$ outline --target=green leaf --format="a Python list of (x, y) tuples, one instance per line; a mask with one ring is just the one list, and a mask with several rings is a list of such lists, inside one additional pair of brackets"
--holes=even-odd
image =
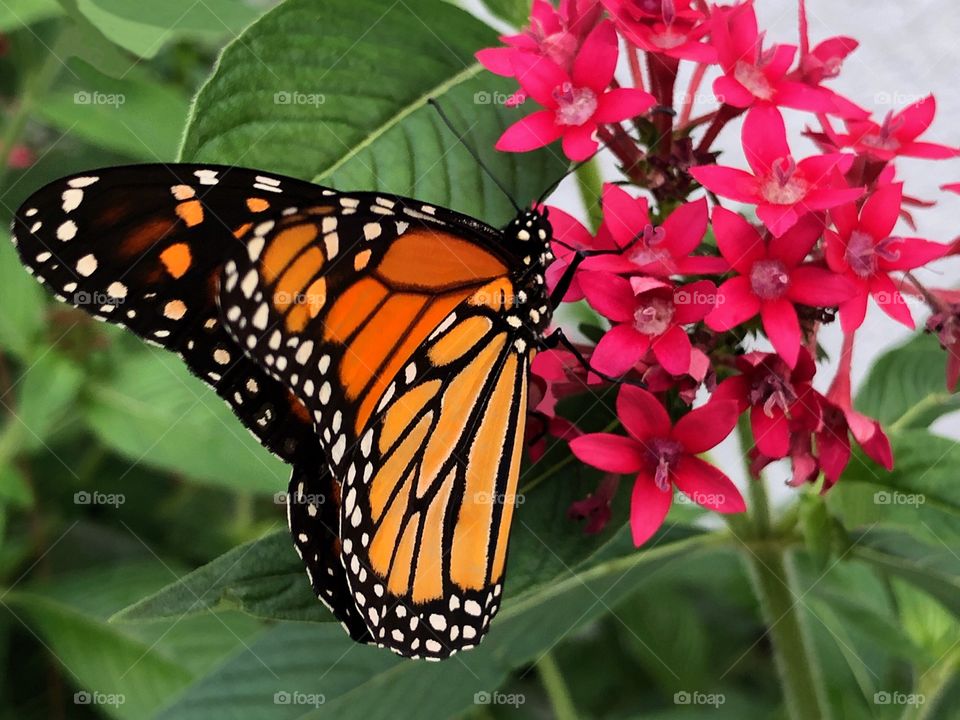
[(185, 39), (193, 39), (211, 43), (228, 36), (233, 37), (256, 17), (258, 11), (249, 4), (235, 0), (205, 0), (198, 2), (191, 0), (167, 0), (163, 2), (131, 3), (126, 0), (77, 0), (77, 7), (109, 40), (143, 58), (153, 58), (166, 44)]
[(51, 350), (39, 358), (25, 370), (19, 383), (16, 416), (20, 440), (20, 450), (29, 452), (47, 446), (53, 434), (57, 431), (74, 404), (84, 378), (82, 369), (70, 360)]
[(0, 32), (10, 32), (62, 14), (62, 9), (56, 0), (4, 0), (0, 5)]
[[(700, 536), (595, 566), (581, 574), (566, 577), (533, 596), (520, 600), (507, 599), (486, 640), (476, 649), (439, 664), (403, 661), (375, 648), (356, 646), (336, 625), (281, 625), (262, 636), (251, 648), (253, 653), (242, 653), (192, 687), (159, 717), (181, 720), (226, 716), (237, 720), (265, 717), (277, 718), (328, 717), (371, 720), (396, 717), (397, 708), (409, 707), (414, 698), (418, 717), (448, 717), (473, 706), (475, 694), (501, 685), (510, 669), (536, 659), (541, 652), (591, 620), (603, 614), (634, 590), (653, 570), (718, 540), (713, 536)], [(319, 673), (316, 668), (331, 668), (327, 673)]]
[(240, 490), (273, 493), (285, 488), (289, 475), (288, 468), (259, 445), (211, 388), (192, 376), (180, 360), (172, 354), (154, 350), (115, 356), (117, 366), (111, 378), (91, 383), (83, 410), (87, 423), (105, 444), (134, 461), (182, 474), (199, 482)]
[(331, 184), (345, 189), (384, 190), (447, 206), (497, 224), (513, 216), (513, 208), (425, 101), (435, 96), (520, 203), (538, 195), (564, 170), (566, 163), (550, 150), (519, 155), (492, 151), (497, 136), (520, 113), (504, 108), (500, 100), (510, 91), (509, 82), (486, 73), (473, 59), (474, 51), (497, 42), (493, 31), (465, 12), (438, 0), (411, 0), (392, 5), (369, 0), (290, 0), (268, 13), (225, 50), (214, 74), (198, 95), (182, 148), (183, 159), (246, 165)]
[(933, 335), (920, 333), (904, 344), (888, 351), (877, 359), (856, 398), (857, 409), (887, 425), (896, 423), (898, 429), (925, 428), (939, 417), (960, 408), (960, 395), (948, 391), (946, 387), (946, 355)]
[(176, 155), (189, 105), (188, 99), (182, 91), (163, 83), (139, 66), (128, 70), (122, 79), (110, 78), (82, 60), (74, 59), (69, 62), (70, 73), (62, 73), (62, 81), (55, 89), (47, 94), (38, 108), (40, 115), (49, 122), (65, 131), (74, 133), (94, 144), (109, 150), (127, 155), (134, 159), (152, 162), (167, 161)]
[(890, 435), (895, 461), (894, 469), (888, 472), (858, 452), (853, 455), (841, 481), (826, 496), (828, 505), (848, 529), (869, 528), (877, 525), (899, 528), (931, 543), (960, 544), (960, 485), (956, 481), (956, 468), (960, 466), (960, 447), (956, 442), (918, 430), (910, 430)]
[(531, 0), (482, 0), (484, 6), (495, 16), (517, 28), (524, 26), (529, 23), (529, 17), (531, 9)]
[[(0, 505), (8, 503), (16, 507), (25, 508), (33, 506), (34, 500), (32, 491), (25, 477), (19, 468), (8, 462), (0, 463)], [(0, 523), (0, 538), (2, 538), (2, 523)]]
[(0, 234), (0, 306), (3, 310), (0, 314), (0, 348), (13, 354), (22, 360), (28, 360), (37, 337), (42, 329), (44, 321), (43, 316), (45, 303), (41, 287), (24, 269), (9, 238), (5, 228)]

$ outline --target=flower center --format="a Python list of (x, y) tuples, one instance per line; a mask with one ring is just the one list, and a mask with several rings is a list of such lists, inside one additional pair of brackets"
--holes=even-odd
[(735, 80), (745, 87), (748, 91), (756, 97), (765, 100), (772, 100), (775, 90), (759, 66), (743, 61), (738, 61), (735, 66), (734, 71), (734, 76)]
[(775, 407), (785, 411), (797, 400), (797, 395), (795, 390), (788, 378), (772, 370), (770, 372), (754, 380), (749, 390), (748, 397), (751, 405), (756, 406), (762, 405), (764, 412), (768, 417), (772, 417)]
[(675, 308), (672, 300), (666, 297), (658, 296), (652, 296), (642, 302), (639, 308), (634, 312), (634, 326), (640, 333), (650, 336), (658, 336), (664, 333), (671, 325), (675, 312)]
[(646, 265), (669, 257), (669, 253), (665, 248), (659, 247), (666, 238), (666, 231), (661, 227), (656, 227), (648, 223), (634, 238), (634, 247), (627, 257), (637, 265)]
[(645, 445), (648, 455), (648, 462), (654, 470), (655, 482), (660, 491), (667, 491), (670, 487), (669, 477), (683, 453), (683, 449), (679, 442), (666, 438), (657, 438), (647, 441)]
[(557, 104), (555, 120), (559, 125), (576, 126), (582, 125), (591, 118), (596, 111), (598, 103), (596, 95), (592, 89), (574, 87), (569, 81), (554, 89), (553, 97)]
[(866, 134), (861, 138), (861, 143), (867, 146), (883, 150), (894, 151), (900, 147), (900, 142), (895, 136), (896, 132), (902, 127), (904, 121), (902, 117), (894, 117), (892, 111), (886, 115), (884, 120), (877, 132)]
[(790, 277), (784, 264), (779, 259), (763, 259), (755, 262), (750, 272), (750, 280), (753, 293), (763, 300), (772, 300), (783, 296), (789, 286)]
[(873, 276), (877, 271), (878, 267), (877, 258), (893, 262), (901, 256), (899, 250), (890, 247), (900, 239), (891, 236), (878, 242), (869, 234), (858, 230), (852, 233), (848, 242), (845, 254), (845, 258), (852, 271), (859, 277), (866, 278)]
[(761, 190), (763, 197), (772, 204), (789, 205), (797, 203), (807, 194), (808, 184), (801, 175), (797, 173), (797, 164), (791, 156), (778, 158), (772, 163), (771, 172), (763, 184)]

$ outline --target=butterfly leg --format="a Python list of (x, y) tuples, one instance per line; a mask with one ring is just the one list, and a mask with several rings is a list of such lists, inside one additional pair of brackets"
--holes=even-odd
[(628, 378), (610, 376), (593, 368), (576, 345), (567, 337), (562, 328), (557, 328), (541, 342), (543, 349), (555, 349), (560, 346), (572, 353), (584, 369), (610, 383), (633, 385), (638, 387), (645, 388), (647, 384), (642, 381)]

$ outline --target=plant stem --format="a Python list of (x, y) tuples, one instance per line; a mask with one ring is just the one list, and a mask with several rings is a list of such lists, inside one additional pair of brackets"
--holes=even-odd
[(591, 231), (596, 233), (603, 219), (601, 206), (602, 186), (602, 179), (598, 164), (594, 158), (578, 167), (575, 173), (578, 184), (579, 191), (587, 212)]
[[(769, 503), (763, 475), (755, 478), (751, 477), (749, 467), (746, 467), (748, 487), (748, 511), (751, 524), (752, 537), (769, 537), (771, 529), (771, 517)], [(748, 450), (753, 446), (752, 432), (750, 426), (749, 415), (745, 413), (738, 419), (737, 430), (742, 456), (746, 459)]]
[(539, 675), (550, 702), (553, 712), (553, 717), (559, 720), (576, 720), (578, 715), (568, 688), (557, 663), (552, 654), (548, 652), (542, 656), (537, 665)]
[(743, 554), (747, 564), (749, 574), (773, 648), (775, 662), (789, 718), (793, 720), (829, 720), (830, 711), (817, 660), (802, 615), (803, 610), (797, 590), (797, 579), (791, 551), (755, 545), (751, 551)]

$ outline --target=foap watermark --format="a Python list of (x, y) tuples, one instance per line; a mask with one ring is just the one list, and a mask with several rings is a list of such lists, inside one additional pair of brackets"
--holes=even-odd
[(916, 493), (905, 493), (897, 491), (890, 491), (882, 490), (875, 492), (873, 499), (875, 505), (910, 506), (918, 507), (926, 502), (925, 494)]
[(105, 693), (97, 691), (88, 691), (85, 690), (74, 693), (73, 700), (75, 705), (93, 705), (118, 707), (126, 703), (126, 698), (124, 694), (116, 693)]
[(519, 506), (524, 504), (525, 498), (524, 494), (514, 493), (501, 493), (479, 492), (474, 495), (474, 502), (480, 505), (492, 504), (499, 505), (513, 504)]
[(879, 705), (912, 706), (917, 707), (924, 704), (926, 700), (924, 694), (914, 693), (906, 693), (899, 691), (880, 691), (875, 693), (873, 698), (874, 704)]
[(509, 706), (517, 708), (525, 704), (526, 700), (525, 695), (521, 693), (506, 693), (495, 691), (491, 692), (481, 691), (474, 694), (474, 705), (488, 705)]
[(118, 493), (105, 493), (98, 491), (83, 491), (79, 491), (74, 494), (74, 505), (101, 506), (108, 506), (118, 508), (125, 503), (125, 495)]
[(79, 291), (73, 294), (71, 300), (74, 305), (78, 307), (90, 306), (97, 307), (111, 306), (116, 307), (122, 305), (125, 299), (100, 291), (89, 292), (85, 291)]
[(722, 305), (726, 300), (724, 296), (714, 292), (705, 292), (698, 290), (692, 290), (681, 288), (674, 291), (673, 300), (674, 305), (684, 306), (691, 305), (702, 305), (713, 306)]
[(319, 707), (325, 703), (326, 699), (324, 694), (320, 693), (308, 693), (300, 691), (277, 691), (272, 698), (275, 705), (307, 706), (312, 707)]
[(522, 98), (516, 93), (506, 93), (499, 91), (477, 91), (474, 95), (473, 101), (475, 105), (496, 105), (501, 106), (518, 104)]
[(90, 91), (82, 90), (74, 93), (73, 100), (75, 105), (108, 106), (118, 108), (126, 103), (126, 98), (124, 94), (120, 93), (107, 93), (96, 91)]
[(726, 703), (725, 695), (721, 693), (706, 693), (698, 691), (689, 691), (683, 690), (675, 693), (673, 699), (675, 705), (685, 705), (708, 706), (718, 708)]
[(679, 490), (675, 492), (674, 501), (680, 505), (692, 505), (694, 504), (706, 507), (719, 507), (726, 503), (726, 496), (721, 493), (706, 493), (698, 491), (694, 491), (689, 495)]
[(874, 104), (879, 105), (894, 106), (898, 107), (911, 105), (925, 99), (926, 95), (915, 93), (905, 93), (897, 91), (891, 92), (881, 91), (874, 94)]
[(310, 93), (290, 90), (292, 91), (279, 91), (274, 94), (274, 104), (279, 105), (302, 106), (312, 106), (316, 107), (325, 104), (326, 98), (324, 94), (320, 93)]
[(278, 505), (323, 505), (326, 501), (326, 496), (320, 493), (312, 494), (289, 493), (285, 492), (279, 492), (274, 494), (274, 503)]

